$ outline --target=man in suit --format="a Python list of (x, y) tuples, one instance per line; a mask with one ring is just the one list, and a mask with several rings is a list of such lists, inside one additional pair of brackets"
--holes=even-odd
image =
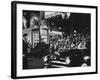
[(23, 37), (23, 69), (27, 69), (28, 67), (27, 68), (28, 64), (27, 59), (28, 49), (28, 45), (27, 38), (28, 34), (24, 34)]

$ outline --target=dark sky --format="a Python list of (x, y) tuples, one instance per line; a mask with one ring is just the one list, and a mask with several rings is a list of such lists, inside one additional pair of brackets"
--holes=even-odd
[[(81, 13), (72, 13), (69, 20), (67, 24), (69, 26), (68, 30), (69, 28), (69, 31), (77, 30), (79, 32), (90, 32), (90, 25), (91, 27), (90, 23), (91, 25), (90, 21), (91, 19), (90, 18), (90, 14), (87, 14), (83, 13), (85, 14)], [(67, 28), (66, 27), (66, 29), (67, 29)]]
[(69, 19), (65, 18), (63, 19), (61, 16), (57, 17), (51, 17), (53, 18), (49, 19), (49, 23), (53, 30), (53, 28), (58, 28), (58, 31), (60, 26), (61, 27), (62, 27), (60, 30), (66, 33), (67, 34), (73, 33), (74, 29), (75, 30), (80, 33), (81, 32), (86, 32), (87, 34), (87, 31), (90, 35), (90, 25), (91, 27), (90, 23), (91, 25), (90, 21), (91, 19), (90, 18), (90, 14), (80, 13), (71, 13), (70, 18)]

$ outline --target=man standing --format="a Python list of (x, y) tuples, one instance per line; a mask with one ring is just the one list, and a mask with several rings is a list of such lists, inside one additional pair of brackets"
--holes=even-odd
[(27, 38), (28, 34), (24, 34), (23, 37), (23, 69), (27, 69), (29, 67), (27, 67), (28, 65), (27, 62), (28, 64), (27, 59), (28, 49), (28, 45)]

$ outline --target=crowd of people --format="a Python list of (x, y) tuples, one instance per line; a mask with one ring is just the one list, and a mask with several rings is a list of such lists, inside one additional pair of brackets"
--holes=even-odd
[(51, 41), (51, 47), (55, 48), (53, 49), (58, 51), (65, 50), (78, 49), (85, 49), (89, 48), (90, 44), (90, 36), (87, 34), (79, 33), (78, 34), (75, 30), (74, 33), (71, 34), (66, 36), (66, 37), (62, 39), (58, 38), (60, 39), (53, 41)]

